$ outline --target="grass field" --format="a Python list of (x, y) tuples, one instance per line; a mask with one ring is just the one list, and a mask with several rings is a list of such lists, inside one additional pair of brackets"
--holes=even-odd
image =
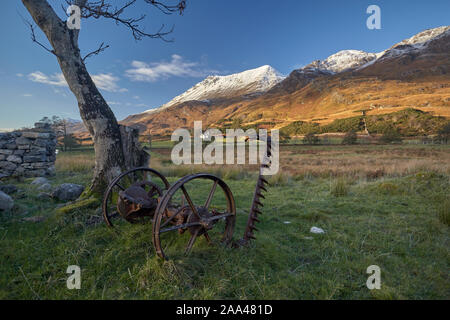
[[(207, 246), (203, 239), (197, 242), (192, 253), (187, 257), (180, 255), (166, 263), (156, 257), (151, 241), (151, 225), (125, 225), (119, 234), (107, 228), (101, 220), (98, 208), (82, 209), (66, 214), (55, 213), (58, 202), (39, 199), (37, 190), (28, 183), (32, 180), (13, 181), (22, 191), (14, 195), (16, 206), (12, 212), (0, 214), (0, 299), (295, 299), (450, 299), (449, 271), (450, 267), (449, 243), (450, 205), (450, 147), (425, 145), (367, 146), (289, 146), (281, 147), (281, 172), (271, 179), (256, 240), (247, 248), (235, 249)], [(256, 170), (255, 166), (174, 166), (170, 164), (170, 150), (162, 143), (152, 152), (152, 166), (167, 175), (172, 183), (185, 174), (200, 171), (210, 171), (222, 177), (231, 186), (236, 202), (238, 216), (234, 238), (242, 237), (254, 188)], [(56, 176), (51, 178), (52, 185), (67, 182), (89, 184), (93, 163), (93, 151), (59, 153)], [(67, 265), (81, 266), (81, 290), (66, 289)], [(381, 290), (368, 290), (366, 268), (377, 264), (381, 269)], [(203, 197), (209, 188), (198, 184), (194, 198)], [(311, 226), (323, 228), (326, 234), (310, 234)], [(33, 215), (45, 218), (42, 222), (24, 221)]]

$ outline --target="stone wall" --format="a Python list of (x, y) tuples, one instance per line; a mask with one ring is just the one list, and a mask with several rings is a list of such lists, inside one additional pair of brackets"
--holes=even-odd
[(0, 178), (12, 176), (24, 176), (28, 177), (50, 175), (54, 173), (54, 165), (56, 158), (55, 152), (56, 148), (56, 136), (49, 124), (39, 122), (34, 124), (36, 128), (5, 133), (0, 133)]

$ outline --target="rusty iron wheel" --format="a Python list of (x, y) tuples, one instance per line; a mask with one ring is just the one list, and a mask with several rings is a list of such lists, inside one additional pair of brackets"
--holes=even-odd
[[(150, 187), (149, 193), (153, 191), (152, 197), (161, 196), (160, 192), (170, 188), (170, 185), (166, 178), (161, 173), (151, 168), (141, 167), (132, 169), (123, 173), (117, 177), (111, 182), (106, 191), (103, 198), (102, 207), (103, 217), (107, 225), (112, 228), (114, 227), (113, 220), (121, 217), (117, 210), (117, 201), (119, 192), (124, 190), (134, 184), (142, 181), (149, 189)], [(145, 182), (150, 182), (146, 184)]]
[[(236, 216), (236, 209), (233, 195), (227, 184), (222, 180), (214, 175), (202, 173), (185, 176), (172, 185), (160, 200), (153, 221), (153, 242), (155, 250), (158, 256), (163, 259), (168, 260), (166, 252), (170, 245), (174, 243), (175, 239), (171, 234), (177, 232), (181, 234), (185, 233), (190, 235), (187, 245), (183, 245), (185, 253), (189, 254), (197, 238), (201, 235), (210, 244), (222, 243), (226, 245), (231, 244), (234, 231)], [(207, 180), (212, 181), (212, 187), (207, 193), (200, 196), (206, 196), (206, 200), (201, 201), (193, 199), (188, 191), (189, 186), (194, 187), (198, 180)], [(215, 198), (217, 186), (223, 191), (224, 200), (220, 194)], [(186, 214), (185, 220), (175, 223), (182, 214)], [(213, 199), (221, 200), (221, 202), (213, 203)], [(223, 225), (223, 231), (218, 230)], [(170, 216), (167, 212), (173, 212)], [(223, 210), (219, 212), (219, 208)]]

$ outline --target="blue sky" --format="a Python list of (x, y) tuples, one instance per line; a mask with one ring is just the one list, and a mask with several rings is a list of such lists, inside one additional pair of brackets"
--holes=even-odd
[[(260, 0), (188, 0), (188, 6), (184, 15), (167, 16), (139, 1), (138, 5), (129, 11), (129, 15), (148, 14), (144, 24), (146, 31), (156, 31), (163, 22), (168, 26), (175, 25), (173, 34), (174, 42), (169, 43), (154, 39), (134, 40), (128, 30), (107, 20), (83, 20), (81, 26), (80, 47), (83, 54), (95, 49), (102, 41), (111, 46), (106, 51), (87, 60), (87, 68), (96, 80), (105, 98), (119, 120), (130, 114), (138, 113), (165, 103), (211, 74), (228, 74), (238, 72), (268, 64), (285, 74), (316, 59), (323, 59), (340, 50), (355, 49), (371, 52), (379, 52), (404, 39), (426, 29), (449, 24), (450, 0), (397, 0), (393, 1), (361, 0), (336, 1)], [(0, 52), (0, 129), (28, 126), (43, 117), (55, 115), (79, 119), (78, 107), (75, 99), (60, 77), (60, 71), (55, 57), (31, 42), (28, 28), (19, 15), (30, 18), (20, 1), (4, 1), (0, 15), (0, 29), (2, 45)], [(366, 26), (366, 7), (375, 3), (381, 7), (382, 30), (369, 30)], [(63, 12), (61, 5), (64, 1), (48, 1), (62, 18)], [(45, 36), (38, 29), (37, 37), (46, 44)], [(125, 1), (110, 1), (119, 4)]]

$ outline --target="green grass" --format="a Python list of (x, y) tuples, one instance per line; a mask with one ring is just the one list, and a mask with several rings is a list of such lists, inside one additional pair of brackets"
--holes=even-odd
[(447, 197), (447, 199), (445, 199), (441, 205), (438, 210), (438, 214), (439, 220), (443, 223), (448, 226), (450, 226), (450, 201)]
[[(435, 134), (450, 121), (440, 116), (434, 116), (430, 113), (411, 108), (387, 114), (377, 115), (369, 115), (366, 117), (368, 130), (373, 134), (384, 134), (388, 129), (393, 128), (397, 129), (402, 136), (417, 136)], [(296, 135), (301, 135), (309, 133), (334, 133), (339, 132), (343, 133), (351, 131), (362, 131), (361, 119), (361, 115), (353, 117), (333, 120), (333, 122), (322, 126), (314, 122), (296, 121), (282, 128), (281, 132), (289, 136)]]
[[(191, 255), (185, 258), (181, 253), (173, 260), (164, 262), (157, 258), (152, 245), (150, 225), (124, 225), (120, 233), (110, 230), (102, 223), (89, 223), (100, 217), (97, 209), (90, 208), (80, 209), (68, 214), (55, 213), (57, 202), (38, 200), (36, 190), (25, 180), (17, 184), (24, 192), (14, 195), (17, 206), (12, 212), (0, 214), (0, 299), (373, 299), (450, 299), (449, 273), (450, 267), (448, 211), (442, 204), (450, 192), (449, 176), (425, 172), (404, 177), (371, 181), (359, 180), (352, 183), (344, 182), (346, 191), (335, 196), (329, 187), (343, 183), (329, 178), (313, 178), (297, 179), (281, 175), (275, 177), (267, 195), (257, 238), (249, 248), (235, 249), (205, 246), (203, 239), (197, 242)], [(240, 180), (226, 179), (234, 194), (238, 210), (235, 239), (242, 237), (253, 192), (255, 180), (248, 177)], [(374, 264), (380, 266), (382, 289), (371, 291), (366, 288), (367, 267)], [(73, 264), (81, 266), (81, 290), (66, 289), (67, 267)], [(52, 179), (52, 183), (73, 182), (88, 185), (90, 177), (88, 173), (74, 175), (64, 171)], [(38, 223), (22, 221), (25, 216), (46, 216), (46, 221)], [(194, 198), (204, 197), (208, 187), (198, 184)], [(310, 234), (309, 230), (313, 225), (322, 228), (327, 232), (321, 235)], [(179, 238), (174, 246), (184, 245)], [(172, 184), (177, 178), (170, 178)]]
[[(152, 141), (151, 147), (154, 148), (172, 148), (175, 144), (176, 146), (177, 142), (171, 141), (169, 137), (168, 139), (160, 140), (156, 140)], [(143, 143), (143, 145), (149, 147), (149, 144), (147, 143)]]
[(350, 188), (350, 186), (347, 180), (348, 179), (342, 178), (344, 177), (340, 177), (331, 183), (330, 193), (334, 196), (337, 197), (343, 197), (348, 195)]

